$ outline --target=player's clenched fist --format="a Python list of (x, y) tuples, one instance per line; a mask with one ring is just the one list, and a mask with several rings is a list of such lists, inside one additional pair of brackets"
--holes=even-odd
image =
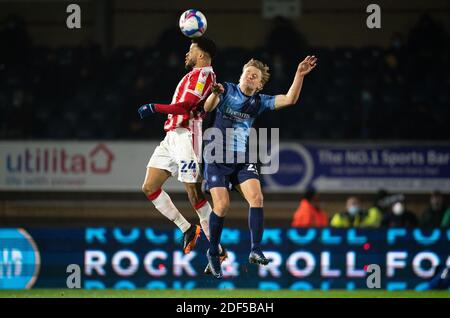
[(142, 119), (151, 115), (155, 113), (155, 109), (154, 104), (144, 104), (146, 105), (142, 105), (138, 110), (138, 112), (141, 118)]
[(220, 95), (220, 94), (224, 93), (224, 88), (222, 84), (218, 83), (214, 83), (213, 85), (212, 83), (212, 87), (211, 89), (212, 93), (216, 95)]

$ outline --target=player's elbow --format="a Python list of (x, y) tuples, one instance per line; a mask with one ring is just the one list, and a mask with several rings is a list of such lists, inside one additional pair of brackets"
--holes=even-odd
[(298, 99), (299, 98), (292, 97), (288, 97), (286, 101), (286, 106), (296, 105), (295, 104), (297, 103)]
[(278, 107), (284, 108), (285, 107), (291, 106), (295, 104), (297, 100), (297, 98), (288, 95), (284, 95), (284, 96), (278, 103)]
[(189, 100), (189, 99), (187, 100), (181, 104), (183, 110), (183, 114), (189, 114), (191, 110), (197, 106), (197, 101), (195, 100)]

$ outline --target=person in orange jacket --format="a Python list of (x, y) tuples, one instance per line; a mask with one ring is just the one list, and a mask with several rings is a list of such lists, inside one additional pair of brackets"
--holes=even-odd
[(311, 188), (306, 191), (296, 211), (295, 211), (291, 225), (293, 227), (324, 227), (328, 226), (328, 217), (325, 211), (320, 208), (319, 196), (315, 190)]

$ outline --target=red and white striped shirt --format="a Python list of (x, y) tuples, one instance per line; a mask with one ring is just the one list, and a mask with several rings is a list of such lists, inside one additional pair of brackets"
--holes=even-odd
[(203, 105), (207, 97), (211, 91), (211, 87), (215, 80), (215, 75), (211, 66), (207, 66), (209, 67), (195, 68), (184, 76), (179, 83), (173, 96), (171, 104), (189, 101), (195, 104), (188, 115), (177, 115), (169, 114), (164, 126), (164, 130), (167, 131), (182, 127), (192, 130), (193, 121), (202, 120), (202, 114), (197, 111), (198, 107)]
[(211, 90), (211, 85), (217, 81), (212, 66), (207, 67), (195, 68), (184, 76), (178, 84), (172, 99), (171, 105), (172, 104), (189, 101), (196, 106), (191, 107), (189, 114), (183, 115), (179, 115), (169, 114), (164, 126), (164, 130), (167, 132), (179, 128), (185, 128), (191, 131), (193, 135), (193, 143), (195, 151), (201, 149), (201, 144), (202, 122), (204, 113), (199, 110), (199, 107), (203, 105)]

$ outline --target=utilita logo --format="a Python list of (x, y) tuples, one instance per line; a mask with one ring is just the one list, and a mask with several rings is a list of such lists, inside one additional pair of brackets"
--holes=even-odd
[(88, 154), (82, 153), (78, 153), (72, 154), (68, 152), (66, 148), (36, 147), (31, 149), (27, 148), (22, 152), (14, 154), (8, 154), (6, 160), (7, 171), (11, 173), (19, 173), (23, 172), (30, 173), (52, 173), (75, 174), (83, 174), (89, 172), (97, 174), (105, 174), (110, 172), (112, 168), (112, 163), (114, 159), (114, 154), (103, 144), (97, 144)]

